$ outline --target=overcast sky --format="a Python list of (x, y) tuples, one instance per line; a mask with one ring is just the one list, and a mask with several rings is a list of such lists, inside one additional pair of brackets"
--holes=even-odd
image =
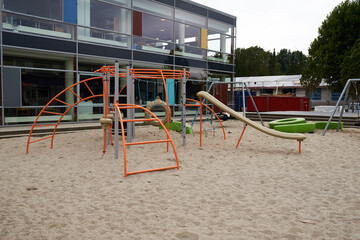
[(277, 52), (282, 48), (286, 48), (292, 51), (299, 50), (308, 55), (308, 49), (311, 43), (318, 35), (318, 30), (326, 16), (343, 0), (193, 0), (193, 1), (207, 6), (227, 13), (237, 17), (237, 48), (247, 48), (256, 45), (271, 51), (275, 48)]

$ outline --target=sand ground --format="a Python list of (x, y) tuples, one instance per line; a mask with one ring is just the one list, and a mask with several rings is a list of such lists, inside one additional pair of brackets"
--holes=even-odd
[[(221, 129), (217, 127), (215, 133), (208, 131), (203, 140), (203, 146), (199, 148), (199, 128), (195, 129), (193, 134), (187, 136), (187, 144), (184, 148), (180, 133), (171, 132), (180, 162), (180, 169), (140, 174), (123, 177), (123, 156), (121, 151), (119, 160), (114, 160), (114, 149), (110, 146), (106, 154), (102, 154), (102, 130), (92, 130), (56, 135), (54, 149), (50, 149), (50, 140), (45, 140), (31, 145), (29, 154), (25, 154), (26, 138), (0, 139), (0, 239), (234, 239), (360, 239), (360, 129), (346, 129), (342, 132), (328, 131), (325, 137), (321, 137), (321, 131), (306, 135), (307, 139), (302, 144), (302, 154), (298, 154), (298, 145), (296, 141), (270, 137), (248, 126), (238, 149), (234, 147), (243, 128), (241, 121), (231, 120), (224, 122), (227, 138), (224, 142)], [(129, 171), (175, 165), (173, 151), (166, 152), (166, 143), (134, 146), (127, 150), (128, 166)], [(152, 126), (138, 126), (136, 130), (136, 141), (164, 139), (163, 132)]]

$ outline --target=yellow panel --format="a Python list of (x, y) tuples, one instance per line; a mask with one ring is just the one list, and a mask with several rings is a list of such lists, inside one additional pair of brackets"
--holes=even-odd
[(208, 48), (208, 31), (207, 29), (201, 28), (201, 48), (206, 49)]

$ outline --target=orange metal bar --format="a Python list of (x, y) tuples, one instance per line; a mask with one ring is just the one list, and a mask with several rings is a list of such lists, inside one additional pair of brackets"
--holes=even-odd
[[(47, 107), (56, 99), (62, 94), (71, 88), (79, 84), (89, 81), (99, 79), (101, 79), (101, 77), (92, 77), (94, 78), (89, 78), (81, 81), (70, 86), (66, 88), (60, 92), (55, 96), (45, 105), (36, 118), (30, 130), (27, 142), (26, 154), (27, 153), (29, 152), (29, 146), (32, 133), (35, 126), (37, 122), (40, 117), (44, 112)], [(65, 115), (62, 115), (59, 120), (63, 118), (62, 117)], [(69, 107), (67, 111), (71, 109)], [(52, 145), (53, 143), (53, 138), (52, 140)]]
[(299, 141), (299, 154), (301, 154), (301, 141)]
[(122, 121), (124, 122), (144, 122), (153, 121), (156, 119), (151, 118), (149, 119), (128, 119)]
[[(169, 132), (161, 121), (156, 117), (157, 116), (147, 109), (141, 106), (133, 104), (116, 104), (115, 106), (119, 114), (121, 127), (122, 129), (123, 146), (124, 162), (124, 177), (128, 177), (126, 176), (130, 173), (127, 173), (126, 151), (126, 147), (125, 136), (123, 128), (123, 123), (124, 121), (121, 116), (120, 108), (129, 107), (140, 108), (145, 111), (149, 113), (154, 119), (152, 119), (158, 121), (166, 133), (167, 137), (167, 140), (171, 143), (175, 157), (176, 163), (176, 167), (170, 167), (179, 169), (179, 163), (177, 154), (174, 143), (173, 142), (170, 136)], [(160, 170), (171, 169), (169, 168), (164, 168), (160, 169), (154, 169), (142, 171), (141, 171), (137, 173), (144, 172), (156, 171)], [(156, 140), (159, 142), (164, 142), (164, 140)]]
[[(200, 104), (200, 147), (202, 147), (202, 104)], [(202, 98), (200, 96), (200, 102), (202, 102)]]
[(191, 101), (197, 102), (197, 103), (201, 104), (211, 111), (218, 120), (222, 128), (223, 133), (224, 137), (224, 140), (226, 140), (226, 135), (225, 130), (223, 126), (222, 122), (215, 112), (209, 107), (205, 104), (202, 103), (202, 102), (192, 99), (186, 98), (186, 100)]
[(69, 89), (69, 91), (71, 91), (75, 96), (81, 100), (82, 98), (75, 93), (72, 89)]
[(100, 95), (96, 95), (87, 97), (82, 99), (83, 100), (80, 100), (69, 107), (59, 119), (57, 122), (55, 127), (53, 131), (53, 136), (51, 142), (51, 149), (53, 148), (53, 144), (55, 133), (59, 124), (64, 116), (65, 116), (68, 111), (69, 111), (75, 106), (81, 102), (97, 97), (101, 97), (103, 96), (101, 93)]
[[(165, 96), (167, 108), (167, 129), (169, 132), (169, 127), (170, 123), (169, 125), (170, 120), (168, 119), (170, 119), (169, 112), (170, 114), (170, 109), (168, 100), (168, 96), (166, 84), (166, 80), (163, 74), (163, 72), (161, 69), (160, 71), (162, 78), (164, 90), (165, 92)], [(169, 150), (169, 145), (167, 142), (167, 153)], [(169, 137), (166, 138), (169, 139)]]
[(104, 129), (104, 138), (103, 151), (104, 155), (106, 152), (106, 129)]
[(64, 104), (65, 105), (71, 106), (71, 105), (63, 101), (56, 98), (54, 100), (58, 101), (59, 102)]
[(32, 143), (36, 142), (47, 139), (52, 137), (53, 136), (48, 136), (43, 138), (42, 138), (29, 142)]
[(45, 113), (57, 115), (63, 115), (63, 113), (59, 113), (47, 111), (43, 111), (43, 113)]
[(127, 175), (131, 175), (135, 174), (144, 173), (156, 171), (159, 171), (173, 169), (178, 168), (177, 166), (173, 166), (171, 167), (158, 168), (154, 169), (146, 170), (138, 171), (128, 172)]
[(157, 143), (161, 143), (170, 142), (170, 139), (165, 139), (167, 140), (161, 140), (149, 141), (137, 142), (129, 143), (125, 143), (126, 146), (133, 145), (149, 144)]
[[(122, 133), (123, 152), (124, 164), (124, 176), (126, 179), (127, 175), (127, 169), (126, 152), (125, 137), (124, 126), (122, 117), (120, 109), (118, 105), (119, 104), (115, 104), (116, 109), (118, 112), (119, 119), (120, 121), (120, 125)], [(118, 137), (117, 135), (116, 137)]]
[(93, 97), (94, 95), (94, 94), (86, 82), (84, 82), (84, 83), (90, 92)]
[[(133, 106), (135, 107), (129, 106), (125, 106), (123, 107), (118, 107), (121, 109), (141, 109), (141, 107), (139, 106)], [(120, 105), (122, 104), (117, 104)]]
[[(185, 107), (200, 107), (200, 103), (199, 105), (197, 104), (185, 104)], [(187, 100), (188, 100), (188, 99), (187, 98)]]
[(241, 140), (247, 126), (248, 125), (245, 125), (242, 132), (240, 137), (237, 143), (236, 148), (238, 148), (238, 146)]

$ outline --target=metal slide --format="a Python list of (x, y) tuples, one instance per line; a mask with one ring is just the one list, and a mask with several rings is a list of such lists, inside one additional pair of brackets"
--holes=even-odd
[(269, 135), (276, 137), (287, 139), (291, 139), (300, 141), (305, 140), (306, 136), (302, 134), (292, 133), (286, 133), (277, 131), (263, 126), (245, 117), (232, 109), (225, 105), (210, 94), (204, 91), (197, 92), (197, 96), (201, 98), (205, 98), (218, 107), (231, 115), (235, 118), (262, 132)]

